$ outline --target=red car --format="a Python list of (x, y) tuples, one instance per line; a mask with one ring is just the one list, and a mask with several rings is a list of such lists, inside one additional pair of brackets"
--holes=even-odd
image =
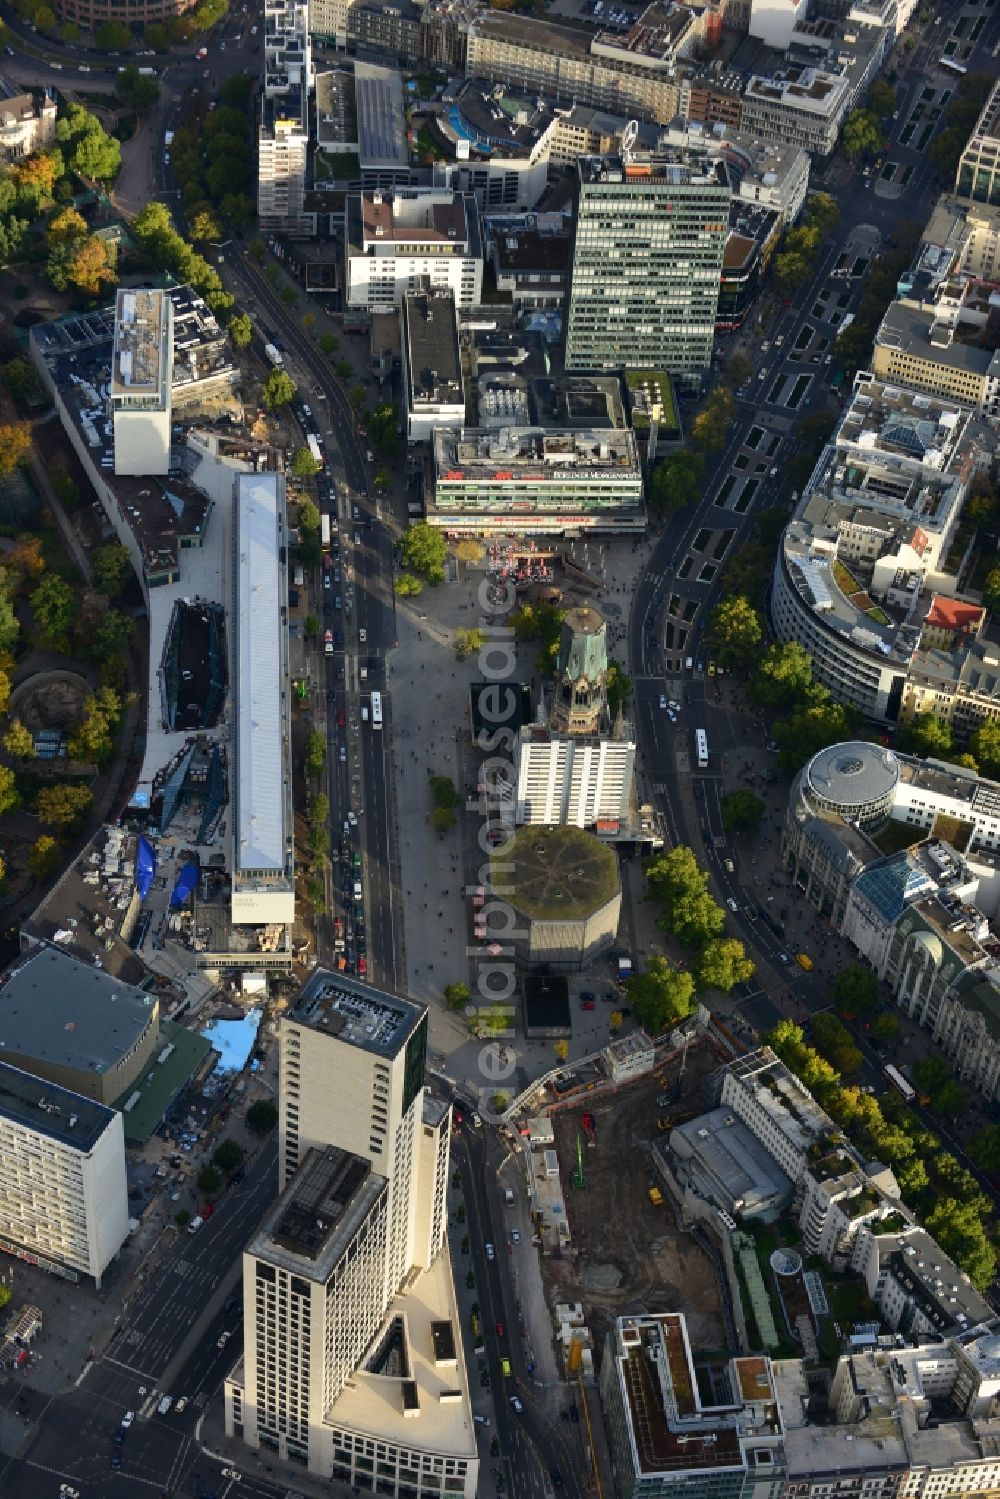
[(206, 1203), (201, 1210), (201, 1215), (203, 1219), (207, 1219), (212, 1216), (214, 1209), (214, 1205), (211, 1203)]
[(342, 727), (346, 725), (346, 714), (344, 709), (342, 706), (338, 711), (337, 721), (339, 726)]
[(581, 1009), (591, 1011), (596, 1008), (596, 1003), (593, 999), (581, 1000)]
[(357, 971), (360, 976), (366, 975), (367, 971), (367, 961), (365, 955), (359, 955), (357, 963)]
[(505, 1328), (503, 1323), (497, 1320), (496, 1325), (496, 1333), (498, 1337), (503, 1337), (505, 1333)]

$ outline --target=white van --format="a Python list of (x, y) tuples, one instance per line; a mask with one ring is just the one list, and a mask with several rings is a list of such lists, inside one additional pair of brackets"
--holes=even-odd
[(157, 1408), (159, 1414), (164, 1415), (168, 1413), (172, 1406), (173, 1402), (172, 1397), (166, 1395), (159, 1402)]
[(685, 670), (692, 671), (694, 663), (693, 661), (693, 657), (689, 656), (685, 658)]
[(201, 1215), (196, 1215), (191, 1221), (188, 1226), (188, 1234), (195, 1234), (203, 1224), (204, 1220)]
[(362, 721), (367, 722), (369, 718), (369, 711), (367, 705), (363, 704), (362, 703), (361, 712)]

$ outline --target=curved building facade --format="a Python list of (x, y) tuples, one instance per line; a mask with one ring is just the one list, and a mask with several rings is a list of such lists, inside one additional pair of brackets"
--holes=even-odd
[(193, 8), (195, 0), (134, 0), (89, 0), (53, 0), (53, 9), (61, 19), (75, 21), (84, 28), (93, 29), (109, 20), (117, 20), (131, 26), (135, 23), (163, 22), (180, 15)]
[(853, 741), (830, 746), (817, 753), (800, 774), (800, 794), (809, 800), (815, 811), (840, 817), (868, 831), (877, 830), (890, 816), (900, 776), (899, 762), (892, 752), (865, 741)]

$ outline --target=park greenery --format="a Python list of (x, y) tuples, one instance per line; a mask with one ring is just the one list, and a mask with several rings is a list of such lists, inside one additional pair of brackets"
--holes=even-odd
[(240, 230), (253, 218), (252, 141), (252, 80), (244, 73), (231, 76), (221, 87), (217, 108), (211, 111), (203, 104), (194, 111), (194, 117), (175, 132), (171, 165), (193, 239), (201, 241), (219, 240), (223, 225)]
[(941, 128), (930, 143), (928, 150), (929, 159), (937, 172), (945, 179), (953, 178), (962, 152), (973, 130), (982, 109), (995, 83), (994, 75), (971, 72), (958, 80), (954, 94), (945, 111)]
[(401, 553), (404, 570), (433, 585), (441, 584), (445, 578), (445, 565), (447, 557), (447, 543), (442, 533), (424, 521), (419, 521), (410, 526), (404, 534), (401, 543)]
[(819, 260), (825, 239), (837, 224), (839, 209), (835, 199), (828, 194), (819, 192), (810, 195), (798, 222), (786, 231), (774, 262), (775, 281), (786, 291), (796, 291), (812, 276)]
[(65, 207), (49, 220), (46, 237), (48, 252), (46, 272), (53, 288), (59, 292), (74, 287), (89, 298), (96, 298), (116, 283), (116, 251), (113, 243), (91, 232), (85, 218), (73, 207)]
[(664, 906), (657, 924), (683, 946), (693, 950), (689, 969), (659, 956), (650, 959), (645, 972), (625, 982), (634, 1016), (651, 1036), (691, 1014), (696, 1005), (698, 992), (713, 988), (728, 992), (751, 977), (755, 969), (740, 940), (724, 934), (725, 914), (709, 893), (706, 874), (699, 867), (691, 849), (681, 845), (661, 853), (647, 863), (645, 871), (650, 895)]
[(169, 273), (176, 281), (191, 285), (217, 314), (226, 314), (233, 305), (233, 297), (224, 290), (216, 270), (177, 231), (167, 207), (158, 202), (149, 202), (131, 223), (131, 232), (142, 253), (151, 266)]
[[(978, 1288), (982, 1289), (992, 1281), (997, 1261), (991, 1235), (993, 1204), (973, 1175), (942, 1147), (939, 1138), (894, 1094), (878, 1099), (842, 1082), (843, 1071), (836, 1062), (856, 1065), (853, 1042), (836, 1017), (821, 1013), (812, 1020), (814, 1046), (807, 1043), (802, 1028), (789, 1020), (781, 1020), (766, 1039), (780, 1059), (789, 1067), (866, 1159), (881, 1161), (892, 1169), (899, 1184), (903, 1202)], [(983, 1130), (973, 1147), (988, 1156), (994, 1142)], [(924, 1087), (923, 1077), (914, 1069), (915, 1082)]]

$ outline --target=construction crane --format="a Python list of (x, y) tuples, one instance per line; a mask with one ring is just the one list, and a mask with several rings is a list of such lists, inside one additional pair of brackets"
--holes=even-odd
[(574, 1187), (580, 1189), (584, 1188), (586, 1184), (583, 1160), (583, 1147), (581, 1134), (578, 1132), (576, 1141), (577, 1161), (576, 1169), (573, 1175), (572, 1182)]

